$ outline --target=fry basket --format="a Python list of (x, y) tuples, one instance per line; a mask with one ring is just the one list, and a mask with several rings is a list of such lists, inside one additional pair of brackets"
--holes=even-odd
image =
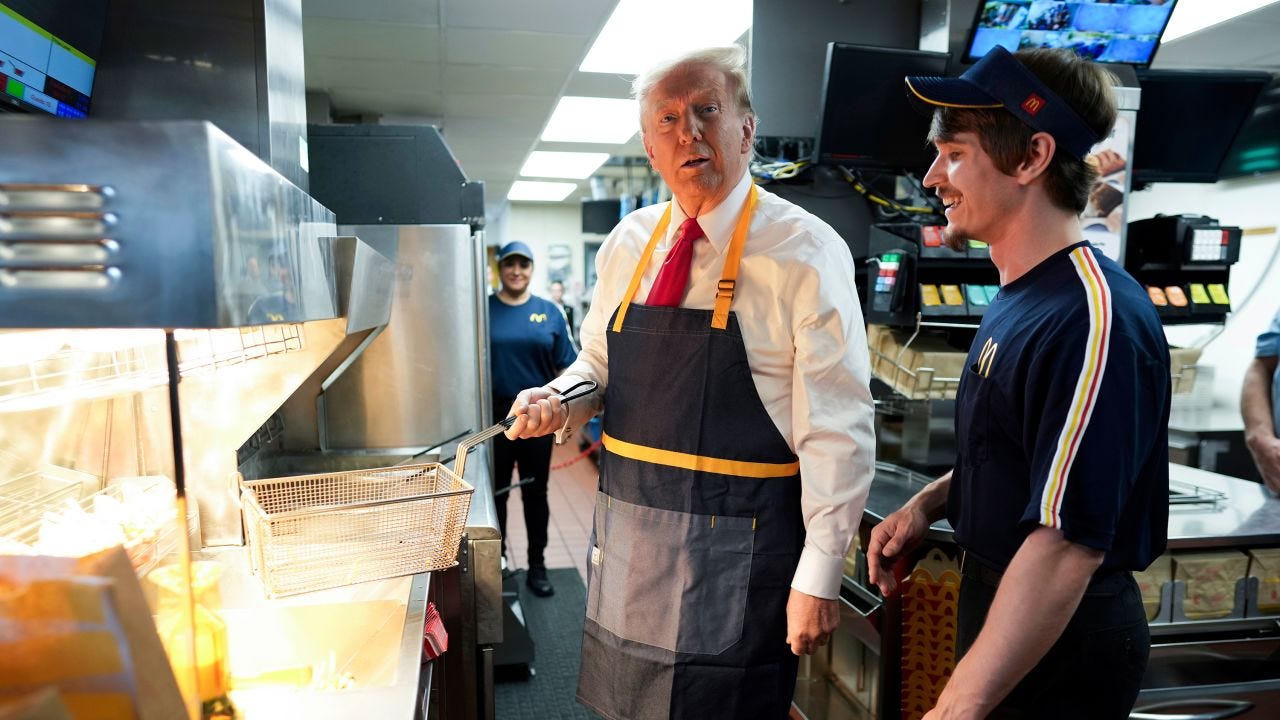
[[(512, 426), (514, 415), (461, 441), (458, 446), (453, 470), (439, 462), (241, 482), (242, 504), (251, 570), (260, 577), (268, 595), (273, 598), (392, 577), (455, 567), (474, 488), (463, 480), (469, 450)], [(596, 391), (596, 382), (582, 381), (563, 393), (563, 403)]]
[(242, 482), (242, 502), (251, 570), (260, 577), (268, 595), (273, 598), (391, 577), (444, 569), (454, 566), (469, 509), (473, 488), (440, 462), (338, 473), (330, 473)]

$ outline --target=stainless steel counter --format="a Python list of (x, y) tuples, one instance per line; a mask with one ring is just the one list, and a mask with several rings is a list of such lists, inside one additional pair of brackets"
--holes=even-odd
[[(865, 517), (872, 525), (877, 524), (890, 514), (899, 509), (913, 496), (934, 479), (889, 463), (877, 462), (875, 474), (864, 512)], [(941, 519), (930, 526), (925, 538), (938, 541), (953, 542), (953, 530), (946, 519)]]
[[(1168, 549), (1186, 549), (1220, 547), (1255, 547), (1280, 545), (1280, 500), (1259, 484), (1176, 464), (1170, 464), (1170, 482), (1181, 482), (1224, 494), (1225, 498), (1216, 503), (1171, 507), (1168, 528)], [(872, 484), (865, 511), (866, 519), (874, 524), (901, 507), (932, 479), (886, 463), (877, 463), (875, 479)], [(931, 525), (927, 539), (953, 542), (953, 530), (945, 519)]]
[[(232, 691), (231, 697), (244, 719), (289, 717), (326, 718), (372, 717), (413, 719), (419, 683), (425, 613), (431, 573), (386, 579), (276, 599), (267, 599), (258, 580), (250, 573), (244, 547), (210, 548), (193, 554), (193, 560), (215, 560), (225, 567), (220, 584), (224, 616), (230, 631), (230, 665), (233, 676), (245, 676), (245, 669), (237, 666), (237, 656), (252, 654), (256, 665), (263, 663), (262, 654), (291, 655), (272, 671), (308, 666), (306, 654), (337, 666), (313, 669), (316, 678), (302, 687), (261, 682), (254, 687)], [(287, 625), (306, 635), (308, 647), (281, 648), (269, 633)], [(380, 655), (363, 659), (341, 657), (340, 643), (351, 643), (354, 634), (363, 652)], [(326, 673), (336, 676), (354, 673), (355, 688), (338, 689), (322, 676)], [(235, 633), (238, 626), (243, 630), (239, 639)], [(244, 647), (256, 640), (261, 646)], [(358, 670), (350, 665), (357, 662), (363, 667)], [(367, 627), (365, 639), (359, 627)], [(402, 628), (393, 626), (402, 619)]]
[(1185, 508), (1174, 506), (1169, 510), (1169, 549), (1183, 549), (1217, 547), (1259, 547), (1269, 545), (1280, 545), (1280, 500), (1260, 484), (1181, 465), (1170, 464), (1170, 481), (1186, 483), (1226, 494), (1225, 499), (1217, 504), (1198, 505)]

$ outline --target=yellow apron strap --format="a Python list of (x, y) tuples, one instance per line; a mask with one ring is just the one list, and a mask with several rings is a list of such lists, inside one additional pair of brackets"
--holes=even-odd
[(649, 262), (658, 242), (665, 234), (666, 230), (669, 225), (672, 212), (672, 200), (667, 206), (642, 254), (627, 290), (618, 309), (612, 329), (615, 332), (621, 332), (625, 315), (629, 306), (632, 302), (637, 291)]
[(721, 278), (718, 283), (711, 327), (722, 330), (726, 329), (729, 313), (735, 290), (739, 265), (754, 208), (757, 202), (757, 189), (754, 182), (750, 188), (748, 197), (740, 214), (729, 245)]
[[(728, 248), (721, 279), (718, 284), (711, 326), (722, 330), (727, 328), (728, 316), (734, 294), (738, 269), (754, 209), (757, 203), (757, 188), (752, 182), (747, 199), (740, 214)], [(664, 237), (670, 222), (672, 210), (670, 201), (642, 254), (629, 285), (616, 314), (612, 328), (612, 332), (621, 332), (627, 309), (633, 301), (651, 257), (660, 239)]]

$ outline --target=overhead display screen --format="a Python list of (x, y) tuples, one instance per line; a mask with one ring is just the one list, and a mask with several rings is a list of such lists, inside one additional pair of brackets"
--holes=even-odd
[(58, 116), (82, 118), (88, 114), (108, 0), (59, 0), (51, 2), (35, 2), (31, 0), (4, 0), (0, 5), (0, 101), (23, 110), (43, 112)]
[(979, 6), (964, 58), (967, 63), (977, 62), (996, 44), (1012, 51), (1029, 48), (1067, 48), (1086, 58), (1102, 63), (1123, 63), (1146, 67), (1151, 61), (1177, 0), (1117, 0), (1113, 2), (1066, 2), (1058, 0), (984, 0)]

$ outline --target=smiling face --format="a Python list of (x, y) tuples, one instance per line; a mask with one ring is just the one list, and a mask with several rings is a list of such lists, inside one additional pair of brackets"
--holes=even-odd
[(938, 154), (924, 178), (925, 187), (933, 189), (943, 202), (948, 223), (943, 236), (950, 248), (962, 251), (970, 239), (991, 243), (996, 240), (1015, 207), (1020, 186), (1015, 178), (1000, 171), (980, 143), (978, 136), (971, 132), (961, 132), (952, 137), (933, 140)]
[(522, 256), (510, 256), (503, 260), (499, 265), (500, 276), (504, 292), (513, 297), (517, 297), (524, 293), (528, 288), (532, 273), (532, 261)]
[(647, 96), (642, 115), (643, 142), (652, 165), (665, 181), (687, 215), (694, 217), (713, 208), (728, 195), (744, 173), (750, 157), (754, 135), (755, 119), (753, 114), (740, 109), (724, 72), (707, 66), (680, 66), (656, 84)]

